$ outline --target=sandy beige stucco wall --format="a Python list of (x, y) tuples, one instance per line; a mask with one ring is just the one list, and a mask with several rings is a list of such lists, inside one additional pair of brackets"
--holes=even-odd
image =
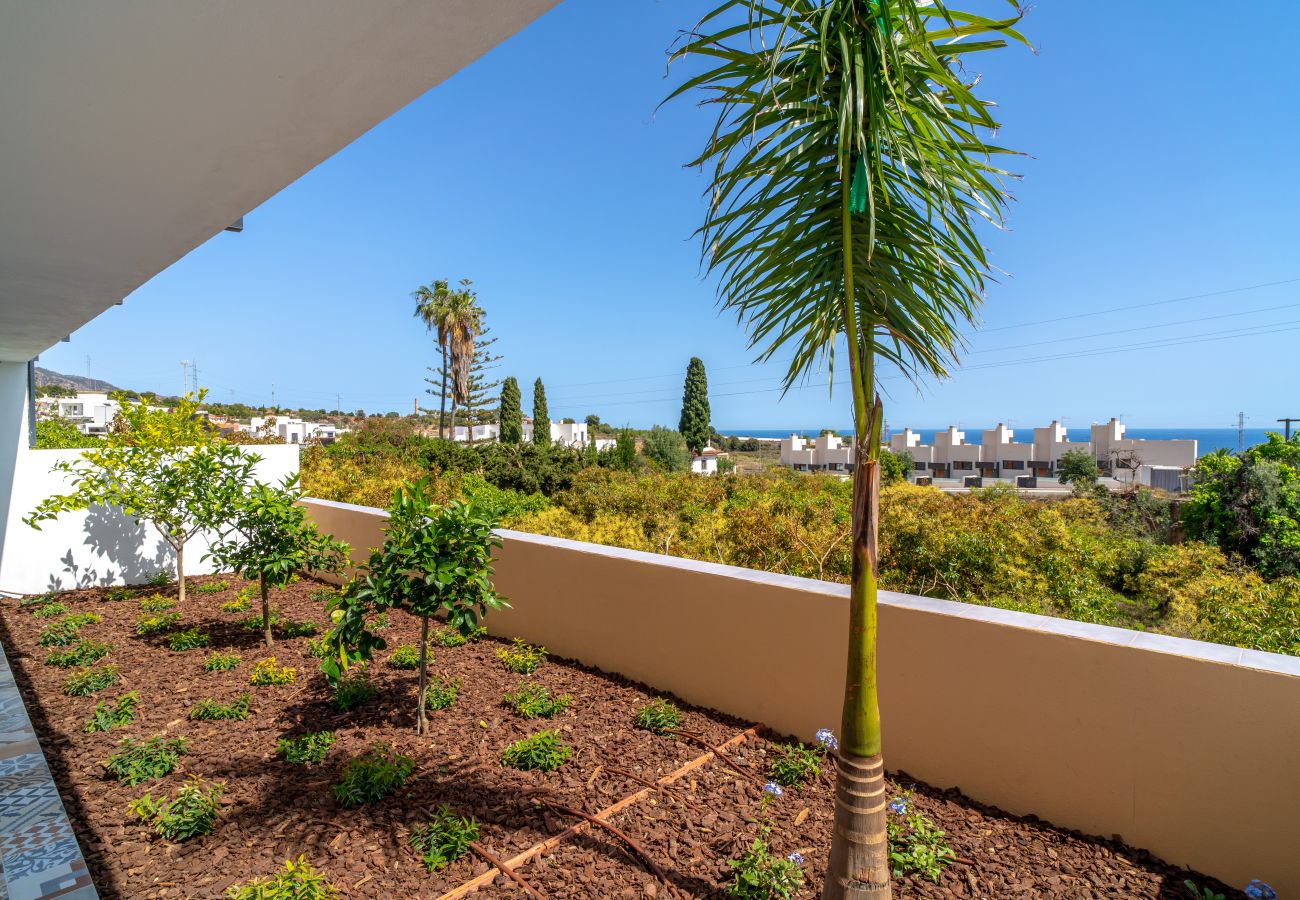
[[(1110, 835), (1238, 885), (1257, 877), (1270, 882), (1282, 896), (1300, 896), (1300, 659), (916, 597), (883, 595), (880, 613), (880, 682), (887, 765), (938, 786), (956, 786), (978, 800), (1093, 834)], [(844, 586), (506, 531), (497, 567), (497, 586), (514, 607), (488, 620), (491, 633), (545, 644), (552, 652), (645, 682), (685, 699), (807, 738), (820, 726), (838, 727), (848, 595)], [(366, 508), (307, 501), (318, 524), (354, 545), (358, 559), (381, 539), (382, 514)]]

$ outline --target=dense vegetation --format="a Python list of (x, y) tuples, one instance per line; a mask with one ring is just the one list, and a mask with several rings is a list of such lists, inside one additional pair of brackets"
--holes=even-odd
[[(961, 496), (903, 483), (900, 465), (890, 468), (881, 500), (881, 579), (887, 589), (1099, 623), (1152, 630), (1269, 651), (1300, 654), (1300, 579), (1260, 566), (1245, 550), (1198, 531), (1199, 539), (1176, 544), (1169, 503), (1145, 490), (1125, 495), (1036, 501), (996, 487)], [(430, 496), (439, 501), (460, 498), (495, 507), (508, 528), (840, 582), (849, 578), (850, 483), (774, 469), (763, 474), (707, 478), (663, 471), (640, 456), (630, 472), (613, 466), (611, 453), (597, 458), (561, 447), (455, 446), (445, 442), (380, 437), (372, 432), (366, 439), (303, 451), (303, 480), (308, 495), (370, 505), (387, 505), (397, 484), (430, 473)], [(1182, 518), (1190, 529), (1202, 501), (1208, 486), (1188, 504)], [(1255, 454), (1267, 460), (1272, 449)]]

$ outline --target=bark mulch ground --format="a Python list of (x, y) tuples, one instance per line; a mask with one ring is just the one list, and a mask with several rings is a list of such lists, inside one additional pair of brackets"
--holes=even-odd
[[(120, 666), (121, 683), (90, 697), (68, 697), (61, 690), (70, 670), (46, 665), (37, 634), (49, 622), (9, 602), (0, 607), (0, 634), (98, 888), (104, 897), (219, 897), (229, 885), (274, 872), (284, 860), (303, 854), (348, 897), (438, 897), (490, 869), (471, 856), (430, 875), (408, 844), (409, 828), (442, 802), (482, 825), (481, 845), (505, 860), (578, 822), (541, 804), (542, 799), (595, 813), (704, 754), (697, 741), (657, 736), (632, 727), (634, 713), (659, 694), (650, 688), (573, 663), (551, 659), (530, 678), (574, 698), (571, 708), (552, 720), (525, 721), (500, 702), (522, 679), (499, 665), (496, 640), (438, 649), (432, 671), (463, 680), (458, 701), (448, 709), (431, 713), (432, 735), (414, 733), (416, 673), (390, 668), (383, 655), (370, 667), (378, 696), (352, 713), (336, 712), (305, 637), (278, 640), (272, 652), (237, 622), (256, 612), (219, 612), (246, 582), (229, 576), (193, 579), (179, 627), (200, 627), (212, 636), (212, 648), (173, 653), (163, 637), (138, 638), (139, 599), (158, 593), (175, 597), (175, 588), (135, 588), (133, 597), (111, 601), (103, 589), (72, 591), (56, 597), (74, 612), (95, 611), (104, 621), (82, 627), (82, 636), (114, 645), (104, 663)], [(610, 822), (638, 843), (671, 878), (671, 892), (622, 840), (599, 828), (570, 839), (519, 867), (518, 872), (546, 898), (723, 897), (730, 875), (728, 860), (738, 858), (757, 836), (762, 786), (775, 737), (759, 733), (611, 818)], [(942, 827), (958, 859), (936, 883), (908, 876), (896, 880), (896, 897), (1184, 898), (1186, 878), (1235, 898), (1243, 895), (1207, 877), (1180, 870), (1117, 842), (1086, 837), (980, 805), (954, 791), (933, 790), (898, 773), (891, 780), (891, 791), (913, 790), (912, 805)], [(798, 897), (818, 897), (831, 838), (833, 764), (810, 784), (787, 792), (768, 812), (774, 853), (802, 853), (806, 879)], [(172, 795), (190, 773), (226, 784), (222, 818), (215, 833), (180, 844), (170, 844), (126, 814), (127, 803), (145, 793)], [(328, 790), (344, 763), (379, 740), (416, 759), (415, 776), (385, 802), (350, 810), (339, 807)], [(190, 747), (177, 771), (160, 781), (129, 788), (107, 777), (101, 764), (122, 737), (186, 736)], [(503, 747), (548, 726), (559, 730), (574, 752), (569, 762), (553, 774), (518, 772), (498, 762)], [(332, 728), (337, 738), (321, 766), (293, 767), (274, 755), (277, 737)], [(305, 580), (273, 595), (282, 615), (325, 629), (324, 585)], [(105, 734), (81, 731), (98, 699), (113, 700), (130, 689), (142, 697), (135, 723)], [(717, 747), (754, 724), (681, 703), (685, 729)], [(244, 722), (196, 722), (187, 718), (192, 705), (204, 697), (227, 703), (246, 690), (252, 693), (252, 713)], [(256, 662), (270, 655), (298, 670), (295, 684), (252, 688), (248, 676)], [(391, 647), (418, 642), (418, 623), (396, 613), (384, 634)], [(233, 671), (206, 673), (202, 665), (211, 649), (234, 649), (243, 659)], [(478, 892), (480, 896), (525, 897), (525, 892), (502, 875)], [(228, 589), (200, 595), (193, 586), (225, 580)]]

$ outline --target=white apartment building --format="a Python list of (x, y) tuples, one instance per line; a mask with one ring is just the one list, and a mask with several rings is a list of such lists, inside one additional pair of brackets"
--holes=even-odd
[[(569, 423), (552, 421), (550, 425), (551, 442), (558, 445), (580, 449), (585, 449), (594, 441), (597, 451), (603, 451), (614, 447), (617, 443), (615, 439), (605, 438), (590, 438), (586, 423)], [(471, 426), (455, 425), (453, 440), (460, 442), (469, 442), (471, 435), (474, 442), (494, 442), (500, 439), (500, 427), (498, 423), (489, 423)], [(531, 419), (525, 418), (522, 422), (522, 441), (532, 442), (534, 434), (534, 425)], [(430, 428), (425, 431), (428, 436), (436, 436), (436, 428)]]
[[(966, 443), (966, 433), (953, 426), (936, 434), (932, 444), (921, 444), (921, 436), (908, 427), (891, 435), (889, 446), (894, 452), (911, 454), (916, 475), (959, 479), (971, 474), (989, 478), (1013, 479), (1023, 475), (1046, 477), (1054, 475), (1062, 455), (1078, 449), (1094, 456), (1102, 470), (1150, 484), (1154, 470), (1184, 469), (1194, 465), (1197, 458), (1197, 441), (1188, 439), (1148, 440), (1124, 438), (1125, 426), (1114, 417), (1105, 424), (1092, 424), (1088, 441), (1070, 441), (1067, 428), (1058, 421), (1032, 430), (1032, 442), (1015, 442), (1015, 431), (1002, 423), (981, 432), (981, 444)], [(853, 465), (853, 448), (837, 435), (824, 435), (812, 440), (793, 435), (782, 441), (780, 462), (801, 471), (848, 472)]]
[(103, 392), (80, 392), (73, 397), (53, 397), (39, 398), (35, 403), (38, 419), (57, 417), (64, 419), (75, 425), (83, 434), (102, 436), (108, 433), (120, 409), (120, 404)]
[(277, 436), (288, 444), (303, 444), (314, 439), (324, 443), (333, 443), (340, 434), (348, 432), (348, 428), (338, 427), (331, 423), (311, 423), (298, 418), (279, 416), (251, 417), (249, 426), (242, 426), (241, 430), (259, 436)]

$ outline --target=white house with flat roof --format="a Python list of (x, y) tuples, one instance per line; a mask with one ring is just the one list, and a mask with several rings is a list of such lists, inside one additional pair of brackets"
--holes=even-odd
[(840, 436), (833, 434), (823, 434), (812, 440), (793, 434), (788, 438), (781, 441), (780, 463), (801, 471), (823, 471), (847, 473), (852, 470), (853, 458), (853, 448), (851, 444), (846, 444)]

